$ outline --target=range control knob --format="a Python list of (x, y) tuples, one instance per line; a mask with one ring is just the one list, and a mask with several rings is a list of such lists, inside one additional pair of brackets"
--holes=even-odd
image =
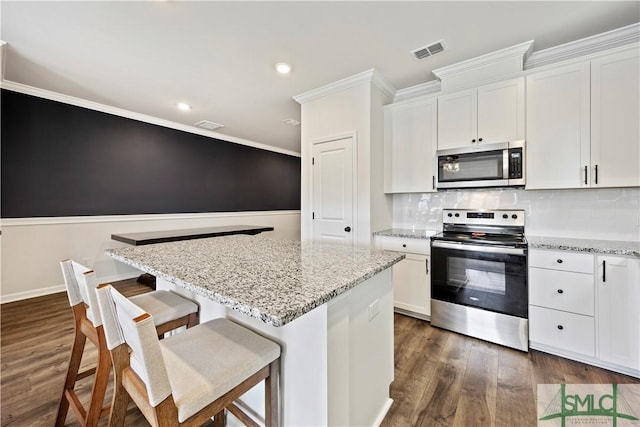
[(460, 214), (459, 213), (455, 213), (455, 216), (456, 218), (460, 216)]
[(519, 217), (515, 214), (513, 214), (512, 217), (512, 219), (516, 219)]
[(507, 214), (503, 214), (502, 217), (504, 219), (508, 219), (508, 215)]
[(448, 217), (452, 217), (453, 216), (452, 213), (448, 213), (447, 215)]

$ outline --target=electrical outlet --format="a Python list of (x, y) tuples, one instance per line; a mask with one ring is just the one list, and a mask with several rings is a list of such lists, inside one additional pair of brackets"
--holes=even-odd
[(369, 321), (372, 321), (379, 313), (379, 301), (380, 300), (376, 299), (369, 306)]

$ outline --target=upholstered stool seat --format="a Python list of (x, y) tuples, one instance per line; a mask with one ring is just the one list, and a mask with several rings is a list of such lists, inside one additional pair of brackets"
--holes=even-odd
[(278, 419), (277, 387), (280, 351), (279, 345), (230, 320), (222, 318), (212, 320), (160, 341), (152, 329), (153, 317), (108, 285), (103, 285), (97, 290), (107, 345), (111, 352), (115, 375), (115, 385), (110, 426), (123, 426), (128, 402), (132, 398), (150, 423), (155, 426), (172, 425), (199, 425), (215, 415), (215, 425), (224, 425), (224, 409), (228, 410), (246, 424), (252, 426), (258, 425), (233, 402), (252, 387), (265, 379), (266, 426), (277, 426)]
[(161, 290), (156, 290), (151, 292), (135, 296), (129, 297), (129, 299), (146, 312), (152, 314), (156, 327), (193, 314), (197, 314), (198, 310), (198, 306), (192, 301), (184, 298), (174, 293)]

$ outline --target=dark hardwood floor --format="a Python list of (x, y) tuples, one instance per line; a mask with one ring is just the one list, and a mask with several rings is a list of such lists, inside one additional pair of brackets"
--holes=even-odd
[[(391, 387), (391, 397), (395, 400), (382, 426), (536, 426), (536, 388), (538, 383), (640, 383), (637, 379), (535, 351), (524, 353), (431, 327), (430, 323), (395, 314), (395, 380)], [(1, 364), (0, 393), (2, 426), (52, 426), (54, 420), (67, 366), (73, 334), (73, 319), (65, 292), (2, 305), (0, 309), (1, 326), (0, 359)], [(148, 291), (147, 287), (130, 280), (117, 283), (115, 287), (128, 296)], [(127, 417), (127, 426), (148, 426), (147, 422), (135, 407), (131, 405)], [(81, 396), (89, 397), (91, 381), (90, 377), (80, 382)], [(95, 359), (96, 351), (88, 343), (83, 366)], [(69, 426), (79, 426), (71, 410), (66, 420)], [(103, 417), (100, 425), (107, 425), (107, 420)], [(108, 389), (107, 400), (112, 395)]]

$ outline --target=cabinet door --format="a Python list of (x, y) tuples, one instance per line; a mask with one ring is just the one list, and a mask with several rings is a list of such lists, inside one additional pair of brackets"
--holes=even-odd
[(437, 145), (438, 149), (448, 149), (474, 145), (477, 137), (477, 89), (473, 89), (467, 90), (441, 96), (438, 97), (438, 141)]
[[(637, 49), (597, 58), (591, 62), (592, 97), (591, 102), (591, 158), (593, 178), (591, 186), (604, 187), (617, 187), (640, 186), (640, 54)], [(597, 182), (594, 174), (597, 166)]]
[(598, 256), (597, 283), (597, 307), (598, 357), (602, 360), (634, 369), (640, 371), (640, 259), (609, 256)]
[(430, 315), (430, 291), (429, 260), (427, 256), (415, 254), (407, 253), (405, 260), (395, 264), (393, 268), (394, 300), (394, 306), (401, 309), (427, 316)]
[(524, 77), (513, 79), (479, 87), (477, 97), (477, 110), (478, 142), (482, 138), (481, 144), (521, 140), (525, 139), (524, 125), (525, 121), (525, 86)]
[(390, 107), (385, 112), (386, 116), (385, 125), (389, 127), (388, 132), (385, 132), (385, 155), (390, 157), (390, 168), (386, 172), (389, 176), (385, 177), (385, 192), (391, 193), (414, 192), (435, 192), (434, 172), (437, 131), (437, 107), (436, 98), (428, 100)]
[(527, 189), (552, 189), (588, 187), (590, 177), (585, 175), (585, 169), (590, 167), (590, 66), (588, 62), (579, 63), (531, 74), (526, 77), (526, 95)]

